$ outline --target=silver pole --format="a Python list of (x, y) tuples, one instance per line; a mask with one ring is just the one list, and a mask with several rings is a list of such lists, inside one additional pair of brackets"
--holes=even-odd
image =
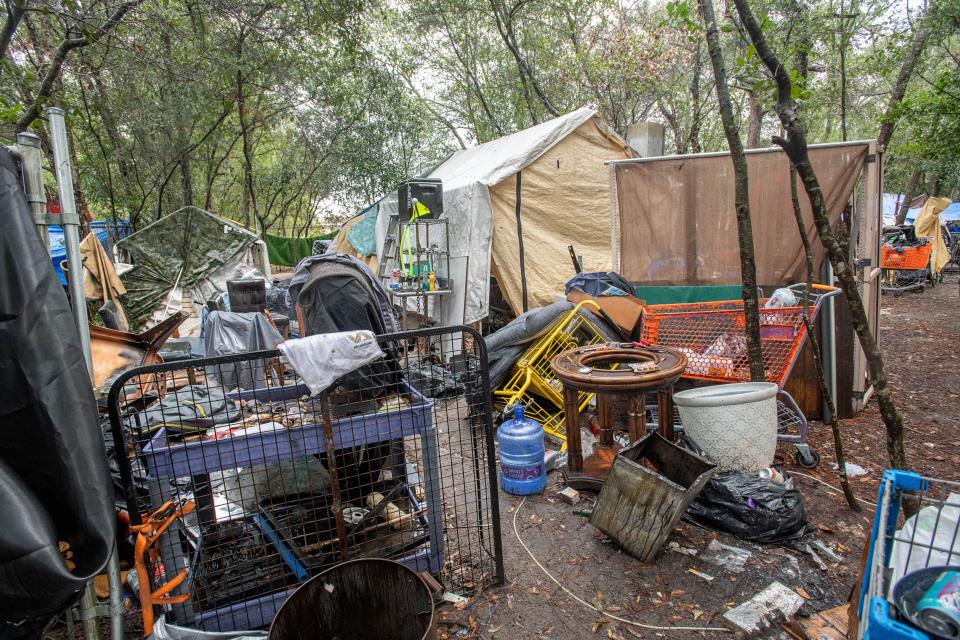
[(43, 184), (42, 173), (41, 142), (36, 134), (29, 132), (22, 132), (17, 135), (17, 145), (22, 158), (21, 166), (23, 171), (25, 195), (30, 206), (42, 243), (49, 255), (50, 252), (48, 234), (47, 230), (48, 222), (46, 207), (46, 196)]
[(109, 604), (111, 624), (111, 636), (112, 640), (123, 640), (124, 636), (124, 609), (122, 603), (122, 592), (123, 588), (121, 578), (121, 574), (118, 554), (118, 550), (115, 544), (106, 568), (109, 587)]
[(50, 107), (46, 109), (49, 126), (55, 173), (57, 180), (62, 222), (69, 269), (69, 290), (89, 374), (92, 380), (93, 372), (89, 329), (83, 285), (83, 274), (79, 246), (79, 219), (76, 209), (69, 150), (63, 110), (56, 107)]

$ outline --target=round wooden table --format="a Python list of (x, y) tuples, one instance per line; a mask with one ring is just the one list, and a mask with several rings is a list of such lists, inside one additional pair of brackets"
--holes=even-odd
[[(550, 363), (552, 370), (563, 386), (563, 392), (568, 461), (564, 473), (567, 483), (575, 488), (591, 489), (601, 485), (619, 448), (614, 439), (613, 398), (619, 396), (628, 399), (628, 430), (630, 441), (634, 442), (646, 433), (646, 393), (657, 393), (659, 434), (670, 440), (674, 439), (672, 394), (674, 384), (686, 368), (688, 358), (679, 350), (663, 347), (638, 345), (634, 343), (609, 343), (571, 349), (555, 356)], [(596, 393), (597, 418), (600, 428), (600, 437), (593, 453), (585, 460), (582, 455), (580, 416), (581, 393)]]

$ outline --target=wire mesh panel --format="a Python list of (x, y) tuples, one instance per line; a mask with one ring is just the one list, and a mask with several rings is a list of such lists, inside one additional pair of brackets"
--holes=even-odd
[(278, 606), (295, 586), (339, 562), (362, 557), (388, 557), (439, 577), (445, 589), (466, 596), (503, 579), (486, 353), (480, 335), (467, 328), (421, 330), (377, 338), (387, 355), (341, 378), (325, 392), (314, 396), (276, 350), (143, 367), (126, 372), (112, 387), (109, 399), (114, 440), (127, 443), (117, 453), (133, 521), (168, 502), (196, 505), (190, 513), (172, 524), (148, 559), (156, 588), (185, 567), (190, 578), (172, 593), (191, 597), (170, 607), (174, 621), (211, 631), (268, 626)]

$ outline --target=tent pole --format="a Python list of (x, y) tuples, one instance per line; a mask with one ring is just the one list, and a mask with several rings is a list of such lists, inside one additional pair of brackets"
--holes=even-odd
[(519, 248), (519, 258), (522, 298), (522, 306), (523, 312), (528, 311), (528, 294), (526, 277), (525, 272), (525, 257), (521, 215), (521, 199), (522, 171), (518, 171), (516, 175), (515, 210)]
[(81, 342), (81, 346), (91, 380), (93, 373), (89, 327), (83, 283), (83, 269), (80, 255), (79, 218), (76, 209), (69, 151), (63, 109), (56, 107), (48, 107), (45, 112), (48, 118), (54, 167), (62, 213), (61, 214), (69, 272), (69, 290)]

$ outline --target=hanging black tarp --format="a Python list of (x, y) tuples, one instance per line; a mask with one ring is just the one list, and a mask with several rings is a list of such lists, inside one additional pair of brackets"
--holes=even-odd
[[(91, 383), (84, 360), (78, 332), (67, 299), (39, 237), (9, 152), (0, 146), (0, 278), (0, 515), (0, 637), (36, 634), (36, 627), (74, 601), (85, 582), (104, 568), (114, 541), (113, 495)], [(74, 567), (69, 569), (58, 545), (68, 543)]]

